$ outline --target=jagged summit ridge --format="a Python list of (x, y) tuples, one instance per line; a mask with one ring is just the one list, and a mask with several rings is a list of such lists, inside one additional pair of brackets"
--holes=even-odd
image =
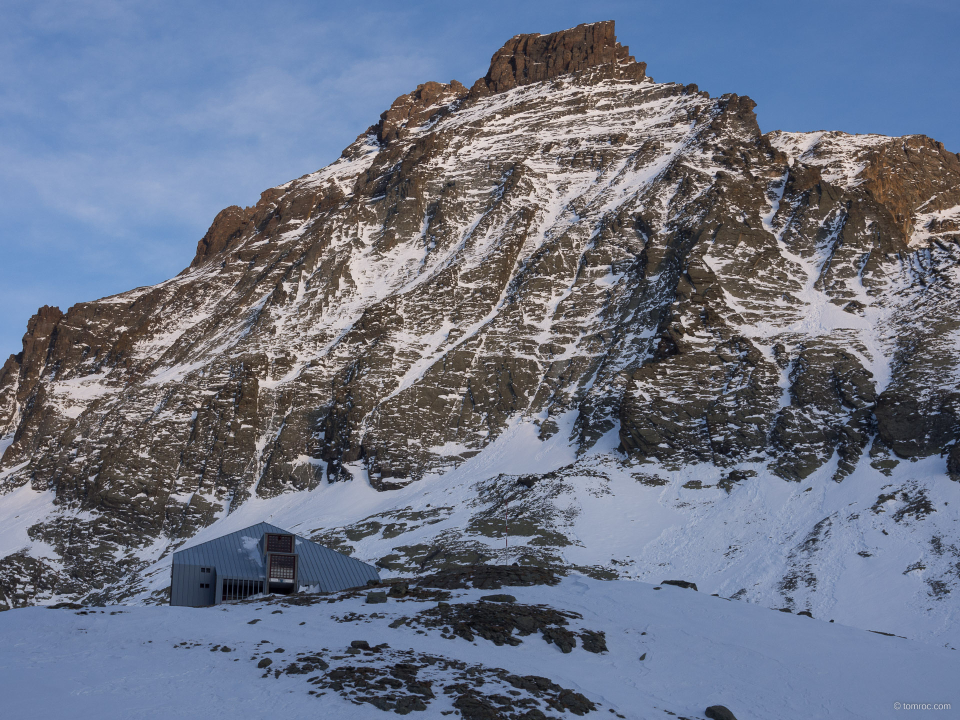
[(398, 138), (407, 124), (419, 125), (440, 113), (449, 112), (453, 102), (462, 107), (462, 101), (469, 102), (493, 93), (501, 93), (522, 85), (541, 82), (573, 73), (581, 73), (589, 69), (600, 70), (599, 75), (639, 81), (645, 78), (646, 63), (637, 63), (626, 46), (622, 46), (616, 41), (614, 20), (579, 25), (574, 28), (545, 35), (529, 34), (515, 36), (493, 55), (488, 73), (477, 80), (469, 90), (455, 79), (448, 84), (431, 81), (418, 86), (413, 92), (401, 96), (381, 116), (380, 122), (372, 129), (381, 143), (387, 143)]
[(485, 77), (477, 80), (471, 91), (478, 94), (503, 92), (519, 86), (545, 81), (570, 73), (581, 72), (590, 68), (606, 66), (610, 74), (641, 81), (645, 76), (646, 63), (637, 63), (629, 53), (629, 49), (617, 42), (613, 20), (588, 24), (582, 24), (570, 29), (545, 35), (535, 34), (524, 34), (513, 37), (493, 56), (490, 67)]
[[(612, 20), (578, 26), (546, 35), (524, 34), (513, 37), (493, 55), (488, 73), (476, 81), (470, 90), (454, 79), (448, 84), (431, 81), (419, 85), (413, 92), (400, 96), (368, 132), (374, 132), (381, 143), (388, 143), (398, 138), (408, 124), (420, 125), (439, 112), (449, 109), (450, 103), (470, 96), (474, 99), (493, 93), (503, 92), (522, 85), (539, 82), (601, 66), (611, 76), (640, 80), (645, 77), (645, 63), (638, 63), (616, 39), (615, 24)], [(251, 208), (229, 207), (219, 213), (209, 230), (199, 242), (192, 267), (221, 252), (252, 222), (255, 227), (267, 220), (257, 209), (275, 199), (268, 190), (259, 204)]]
[[(44, 309), (29, 325), (23, 349), (0, 373), (0, 414), (6, 446), (0, 473), (0, 527), (10, 513), (0, 584), (9, 605), (57, 596), (142, 597), (162, 589), (162, 553), (208, 526), (232, 522), (257, 508), (298, 503), (312, 514), (296, 518), (311, 532), (398, 572), (495, 557), (503, 496), (523, 519), (522, 561), (638, 578), (667, 566), (730, 595), (799, 608), (840, 601), (856, 616), (856, 599), (835, 601), (842, 579), (835, 570), (908, 547), (925, 569), (880, 571), (900, 605), (941, 608), (944, 628), (955, 577), (952, 475), (960, 474), (959, 312), (960, 159), (932, 140), (828, 133), (760, 133), (750, 98), (708, 93), (640, 75), (605, 24), (512, 41), (496, 56), (513, 72), (510, 89), (472, 92), (459, 83), (427, 83), (400, 98), (329, 167), (265, 191), (254, 208), (228, 208), (217, 216), (189, 269), (167, 282), (68, 309)], [(381, 492), (379, 500), (347, 501), (357, 487)], [(652, 508), (641, 533), (628, 514)], [(442, 489), (456, 494), (445, 504), (421, 494)]]

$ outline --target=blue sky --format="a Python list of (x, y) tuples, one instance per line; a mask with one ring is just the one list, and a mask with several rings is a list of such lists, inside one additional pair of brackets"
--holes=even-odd
[(226, 205), (253, 205), (262, 190), (327, 165), (399, 95), (428, 80), (472, 82), (485, 73), (491, 54), (515, 33), (552, 31), (602, 19), (616, 19), (618, 35), (658, 81), (693, 82), (714, 95), (735, 92), (753, 97), (762, 129), (928, 134), (960, 152), (960, 47), (956, 40), (960, 5), (952, 0), (756, 2), (745, 1), (599, 2), (379, 2), (203, 2), (37, 1), (0, 1), (0, 172), (0, 358), (18, 350), (28, 317), (42, 304), (67, 306), (168, 278), (190, 264), (196, 244), (217, 212)]

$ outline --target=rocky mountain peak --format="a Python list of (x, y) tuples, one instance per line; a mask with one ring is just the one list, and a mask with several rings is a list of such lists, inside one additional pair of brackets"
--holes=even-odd
[(629, 48), (617, 42), (613, 20), (587, 24), (545, 35), (537, 33), (516, 35), (493, 55), (488, 73), (475, 82), (469, 92), (460, 82), (453, 80), (448, 84), (431, 81), (420, 85), (412, 92), (398, 97), (373, 128), (380, 143), (389, 143), (401, 137), (406, 127), (417, 127), (453, 101), (469, 96), (473, 99), (593, 68), (603, 68), (602, 77), (642, 80), (645, 76), (646, 64), (637, 62), (629, 53)]
[(612, 75), (640, 80), (645, 77), (646, 63), (637, 63), (629, 53), (629, 48), (617, 43), (614, 20), (583, 24), (570, 29), (543, 35), (537, 33), (516, 35), (493, 55), (487, 75), (475, 83), (471, 91), (476, 94), (499, 93), (521, 86), (552, 79), (558, 76), (605, 65)]

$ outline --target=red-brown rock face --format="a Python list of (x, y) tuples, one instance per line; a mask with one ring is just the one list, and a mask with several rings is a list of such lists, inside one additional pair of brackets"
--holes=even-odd
[(641, 80), (645, 77), (645, 64), (636, 62), (626, 46), (622, 46), (616, 41), (614, 21), (580, 25), (571, 29), (547, 35), (533, 34), (518, 35), (510, 40), (493, 56), (488, 74), (474, 85), (474, 92), (502, 92), (523, 85), (545, 81), (563, 75), (603, 66), (608, 75)]

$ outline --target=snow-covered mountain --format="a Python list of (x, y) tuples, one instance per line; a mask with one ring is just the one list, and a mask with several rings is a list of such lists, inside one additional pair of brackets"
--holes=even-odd
[(960, 642), (960, 390), (960, 158), (926, 137), (760, 132), (751, 99), (734, 95), (713, 98), (695, 86), (655, 82), (616, 40), (612, 21), (547, 35), (517, 35), (493, 56), (489, 73), (471, 86), (430, 82), (401, 97), (329, 167), (264, 192), (256, 207), (228, 207), (216, 217), (188, 269), (165, 283), (61, 310), (45, 306), (30, 321), (22, 350), (0, 370), (0, 604), (163, 601), (172, 549), (265, 519), (402, 574), (483, 561), (547, 565), (597, 577), (660, 581), (665, 574), (693, 580), (708, 592), (937, 642)]

